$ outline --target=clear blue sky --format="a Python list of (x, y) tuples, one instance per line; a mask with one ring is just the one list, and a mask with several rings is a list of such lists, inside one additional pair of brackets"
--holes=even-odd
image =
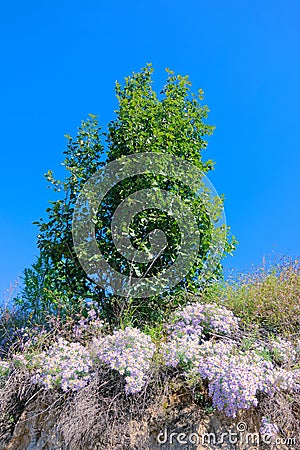
[(37, 227), (31, 224), (42, 216), (49, 200), (54, 197), (42, 175), (49, 169), (60, 175), (66, 133), (74, 134), (79, 123), (90, 113), (98, 114), (103, 125), (113, 118), (115, 107), (114, 82), (138, 70), (148, 62), (152, 62), (155, 70), (155, 87), (160, 90), (165, 78), (165, 66), (183, 75), (189, 74), (195, 91), (202, 87), (210, 112), (209, 122), (217, 127), (206, 151), (206, 157), (216, 160), (215, 172), (209, 177), (219, 192), (226, 196), (225, 208), (228, 222), (240, 243), (234, 257), (226, 260), (226, 266), (245, 269), (261, 263), (263, 256), (273, 252), (293, 256), (300, 255), (299, 235), (300, 211), (299, 167), (300, 69), (300, 4), (298, 0), (204, 1), (197, 0), (123, 1), (106, 2), (99, 0), (22, 1), (2, 2), (0, 18), (1, 69), (0, 74), (1, 126), (1, 205), (0, 228), (1, 247), (0, 268), (0, 294), (35, 260)]

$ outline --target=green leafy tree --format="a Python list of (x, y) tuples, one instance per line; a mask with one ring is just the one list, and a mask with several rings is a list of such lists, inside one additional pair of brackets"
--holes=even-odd
[[(133, 310), (139, 318), (156, 320), (171, 306), (185, 301), (189, 293), (194, 293), (204, 288), (206, 284), (222, 276), (222, 267), (220, 262), (210, 270), (204, 270), (212, 238), (212, 233), (224, 233), (224, 229), (217, 229), (212, 222), (212, 215), (217, 222), (222, 212), (223, 202), (219, 197), (209, 200), (212, 213), (209, 217), (202, 199), (184, 185), (174, 179), (171, 173), (169, 177), (153, 174), (145, 174), (125, 180), (114, 187), (107, 196), (99, 216), (103, 222), (98, 234), (100, 247), (109, 262), (117, 271), (129, 276), (156, 276), (165, 266), (171, 266), (178, 255), (180, 244), (180, 234), (175, 220), (161, 210), (149, 209), (138, 214), (130, 224), (129, 233), (134, 247), (147, 252), (151, 246), (149, 240), (150, 233), (155, 229), (162, 229), (167, 237), (168, 245), (163, 253), (152, 263), (147, 265), (133, 261), (124, 261), (124, 257), (117, 251), (110, 237), (110, 225), (111, 219), (119, 203), (132, 193), (155, 186), (175, 193), (186, 200), (196, 218), (201, 235), (198, 257), (190, 271), (175, 287), (167, 291), (162, 295), (139, 299), (132, 298), (120, 299), (120, 309), (123, 314), (127, 311), (131, 322)], [(112, 161), (123, 156), (139, 153), (153, 152), (170, 154), (184, 159), (196, 166), (205, 174), (213, 168), (214, 163), (210, 160), (204, 161), (201, 156), (207, 145), (206, 138), (212, 134), (214, 127), (204, 123), (209, 111), (207, 106), (201, 104), (204, 92), (200, 89), (197, 96), (190, 92), (191, 84), (187, 76), (175, 76), (173, 72), (167, 69), (168, 75), (166, 84), (158, 96), (152, 87), (152, 66), (148, 65), (140, 71), (125, 79), (124, 87), (116, 82), (116, 92), (119, 103), (116, 119), (109, 124), (107, 138), (108, 148), (107, 161)], [(235, 238), (229, 239), (229, 228), (226, 229), (224, 246), (225, 254), (233, 252), (235, 245)]]
[[(220, 262), (211, 270), (204, 270), (213, 234), (225, 230), (218, 230), (214, 225), (222, 213), (223, 201), (217, 197), (209, 200), (213, 215), (208, 215), (202, 199), (170, 174), (169, 178), (159, 174), (144, 174), (128, 178), (117, 184), (105, 197), (97, 212), (96, 235), (98, 245), (107, 262), (120, 273), (130, 277), (157, 276), (163, 267), (171, 266), (176, 259), (180, 245), (180, 235), (176, 220), (160, 209), (150, 208), (137, 214), (129, 225), (129, 234), (132, 245), (138, 250), (149, 253), (151, 246), (150, 237), (152, 230), (163, 229), (167, 240), (167, 248), (150, 264), (127, 260), (116, 248), (112, 239), (111, 222), (119, 203), (133, 193), (154, 186), (177, 194), (187, 202), (197, 220), (201, 238), (197, 258), (189, 273), (174, 287), (161, 294), (137, 300), (129, 291), (127, 298), (119, 297), (95, 284), (83, 270), (77, 258), (72, 239), (72, 217), (76, 200), (85, 182), (104, 165), (104, 150), (103, 139), (107, 147), (106, 162), (113, 161), (123, 156), (146, 152), (170, 154), (184, 159), (198, 168), (205, 174), (212, 169), (214, 164), (211, 160), (203, 161), (202, 154), (207, 145), (207, 137), (211, 135), (214, 127), (205, 123), (209, 109), (202, 103), (203, 93), (200, 89), (197, 96), (190, 92), (191, 84), (187, 76), (177, 76), (169, 70), (166, 84), (159, 95), (152, 88), (152, 66), (148, 65), (140, 71), (126, 78), (123, 86), (116, 82), (116, 93), (119, 104), (115, 119), (109, 123), (107, 133), (102, 133), (94, 115), (81, 125), (75, 141), (69, 135), (64, 166), (70, 174), (64, 181), (54, 180), (51, 170), (45, 175), (55, 190), (64, 192), (64, 198), (51, 203), (47, 210), (48, 220), (38, 222), (39, 230), (38, 243), (43, 263), (37, 268), (50, 276), (41, 278), (51, 280), (51, 291), (60, 294), (66, 311), (73, 313), (88, 298), (97, 302), (104, 316), (113, 322), (118, 320), (123, 322), (140, 323), (159, 321), (170, 307), (186, 301), (186, 294), (199, 291), (209, 282), (221, 276), (222, 268)], [(235, 239), (231, 239), (226, 229), (225, 253), (231, 253), (235, 246)], [(42, 302), (49, 310), (49, 297), (40, 286), (37, 282), (34, 292), (43, 292)], [(23, 292), (23, 302), (33, 306), (33, 290)], [(27, 289), (33, 274), (27, 271), (25, 283)]]
[(30, 268), (25, 270), (23, 280), (24, 287), (22, 293), (16, 301), (20, 307), (30, 312), (30, 317), (37, 322), (46, 321), (48, 316), (52, 314), (59, 315), (63, 319), (83, 310), (87, 299), (100, 302), (103, 297), (103, 290), (89, 280), (78, 261), (74, 249), (72, 238), (72, 219), (74, 207), (77, 197), (87, 179), (104, 166), (103, 158), (104, 148), (101, 142), (102, 138), (102, 132), (95, 115), (89, 115), (88, 120), (82, 122), (75, 139), (66, 134), (67, 144), (63, 165), (69, 174), (63, 181), (55, 179), (51, 170), (44, 175), (53, 189), (61, 198), (49, 202), (50, 206), (46, 210), (48, 220), (41, 219), (36, 223), (39, 228), (37, 242), (40, 254), (36, 263)]

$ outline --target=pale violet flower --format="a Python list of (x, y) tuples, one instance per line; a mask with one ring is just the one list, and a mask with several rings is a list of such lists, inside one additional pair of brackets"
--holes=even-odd
[(48, 350), (43, 352), (36, 356), (35, 363), (38, 367), (35, 371), (31, 381), (38, 383), (49, 389), (56, 387), (60, 387), (64, 391), (76, 391), (87, 385), (93, 375), (92, 369), (93, 361), (87, 349), (79, 343), (71, 343), (60, 337), (57, 342), (52, 345)]
[(96, 355), (99, 359), (101, 363), (107, 364), (110, 368), (117, 371), (126, 378), (125, 393), (132, 394), (139, 392), (147, 381), (147, 374), (150, 368), (150, 364), (155, 351), (155, 347), (150, 337), (139, 330), (131, 327), (127, 327), (123, 330), (119, 330), (110, 335), (100, 338), (94, 338), (93, 343)]

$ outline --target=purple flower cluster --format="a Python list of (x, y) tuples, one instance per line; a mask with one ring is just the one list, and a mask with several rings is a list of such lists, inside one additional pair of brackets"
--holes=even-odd
[(225, 335), (229, 335), (238, 330), (238, 320), (232, 312), (226, 308), (213, 304), (208, 304), (194, 303), (181, 308), (175, 312), (168, 327), (169, 333), (173, 336), (196, 335), (200, 338), (204, 337), (203, 334), (211, 332)]
[(274, 423), (271, 422), (267, 417), (263, 416), (261, 420), (261, 424), (260, 433), (262, 436), (267, 436), (274, 439), (278, 433), (280, 431), (279, 430), (278, 426)]
[(92, 370), (92, 359), (89, 353), (85, 347), (78, 343), (71, 343), (60, 337), (57, 342), (51, 346), (48, 350), (43, 352), (36, 356), (35, 363), (37, 367), (31, 381), (38, 383), (49, 389), (56, 387), (60, 387), (64, 392), (71, 391), (76, 391), (87, 385), (93, 375)]
[(133, 394), (139, 392), (145, 384), (147, 372), (149, 371), (150, 365), (156, 346), (152, 343), (151, 338), (136, 328), (127, 327), (123, 330), (116, 331), (111, 335), (100, 338), (94, 338), (93, 343), (96, 355), (102, 363), (109, 365), (111, 369), (115, 370), (125, 377), (126, 384), (125, 389), (126, 394)]
[(296, 359), (297, 353), (296, 349), (292, 342), (291, 342), (279, 336), (275, 338), (277, 339), (273, 339), (268, 342), (268, 346), (270, 351), (271, 351), (273, 358), (277, 361), (282, 363), (289, 364), (293, 363)]
[(181, 308), (174, 313), (171, 319), (171, 323), (167, 325), (168, 338), (166, 343), (162, 345), (162, 352), (166, 365), (174, 367), (179, 364), (188, 365), (194, 365), (200, 350), (198, 345), (205, 340), (205, 333), (212, 332), (219, 333), (223, 335), (231, 335), (238, 330), (238, 320), (230, 310), (215, 304), (203, 304), (198, 303), (194, 304), (190, 304), (183, 308)]
[(161, 345), (161, 350), (160, 350), (166, 365), (171, 367), (175, 367), (179, 364), (183, 366), (191, 366), (195, 365), (195, 362), (199, 353), (200, 344), (199, 343), (199, 337), (193, 334), (180, 336), (174, 336), (169, 339)]
[(91, 308), (88, 312), (88, 314), (86, 318), (85, 317), (81, 317), (79, 321), (74, 325), (73, 330), (74, 337), (77, 339), (83, 338), (86, 334), (87, 333), (91, 333), (95, 335), (97, 335), (101, 333), (106, 325), (104, 321), (99, 319), (97, 316), (97, 311), (93, 308)]
[(269, 383), (268, 387), (264, 390), (271, 395), (277, 390), (290, 391), (299, 391), (300, 387), (300, 369), (292, 370), (288, 370), (281, 368), (276, 368), (274, 367), (273, 371), (270, 376)]
[[(235, 417), (239, 409), (247, 409), (257, 406), (257, 393), (264, 392), (271, 395), (277, 390), (288, 390), (299, 389), (299, 380), (300, 370), (293, 371), (278, 367), (254, 350), (241, 350), (233, 340), (224, 339), (217, 341), (212, 340), (204, 341), (204, 332), (213, 331), (219, 334), (233, 334), (238, 328), (238, 322), (234, 315), (229, 311), (216, 305), (198, 305), (189, 305), (174, 314), (172, 322), (167, 328), (169, 333), (167, 341), (161, 347), (161, 352), (166, 365), (172, 367), (181, 366), (186, 376), (190, 377), (196, 374), (209, 382), (209, 391), (214, 407), (225, 412), (228, 416)], [(294, 355), (292, 344), (282, 340), (275, 342), (281, 343), (276, 348), (285, 349), (289, 355)]]
[[(213, 304), (197, 304), (188, 305), (175, 312), (170, 323), (166, 325), (167, 335), (159, 350), (166, 365), (173, 367), (179, 366), (190, 382), (194, 383), (200, 378), (208, 380), (208, 389), (214, 407), (231, 417), (235, 417), (240, 409), (248, 409), (258, 405), (257, 393), (262, 392), (272, 396), (278, 389), (288, 391), (295, 390), (300, 391), (300, 372), (296, 347), (290, 342), (279, 337), (270, 341), (252, 345), (251, 349), (235, 338), (239, 328), (238, 320), (231, 311)], [(133, 394), (141, 391), (148, 378), (152, 359), (156, 348), (150, 337), (136, 328), (127, 327), (123, 330), (117, 330), (111, 335), (103, 334), (105, 324), (97, 318), (96, 310), (91, 309), (87, 317), (76, 325), (75, 334), (80, 339), (91, 336), (93, 329), (96, 334), (88, 348), (77, 342), (70, 343), (62, 337), (47, 350), (33, 357), (27, 348), (28, 355), (14, 355), (10, 363), (0, 360), (0, 378), (8, 373), (11, 366), (16, 368), (25, 365), (33, 374), (32, 381), (41, 384), (47, 389), (59, 387), (64, 391), (76, 391), (85, 386), (92, 379), (94, 365), (103, 364), (125, 377), (125, 394)], [(263, 424), (268, 431), (267, 421)]]
[(209, 380), (209, 394), (212, 398), (213, 406), (219, 410), (225, 412), (227, 416), (235, 417), (239, 409), (248, 409), (253, 406), (257, 406), (258, 402), (256, 395), (259, 391), (266, 391), (269, 387), (269, 381), (273, 372), (273, 367), (272, 363), (265, 360), (252, 351), (240, 352), (236, 346), (223, 342), (214, 343), (212, 342), (203, 343), (198, 359), (198, 365), (197, 369), (201, 377)]

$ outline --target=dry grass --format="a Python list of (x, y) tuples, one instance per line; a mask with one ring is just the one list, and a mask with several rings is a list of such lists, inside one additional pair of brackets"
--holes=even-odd
[(30, 376), (28, 371), (25, 369), (23, 370), (14, 371), (5, 382), (0, 383), (0, 444), (7, 441), (11, 437), (14, 427), (26, 406), (34, 397), (36, 392), (36, 388), (30, 381)]
[(292, 261), (291, 260), (282, 262), (268, 271), (263, 268), (257, 270), (251, 274), (241, 275), (237, 282), (229, 282), (213, 295), (219, 295), (223, 305), (229, 308), (247, 324), (258, 324), (268, 331), (281, 333), (287, 335), (299, 334), (300, 320), (300, 264), (298, 260)]
[[(274, 396), (265, 398), (260, 401), (259, 412), (263, 415), (269, 418), (271, 422), (276, 423), (279, 428), (281, 437), (284, 439), (296, 439), (296, 443), (300, 446), (299, 436), (300, 438), (300, 393), (298, 392), (289, 393), (285, 392), (277, 392)], [(283, 445), (278, 447), (279, 450), (283, 450)]]
[(156, 379), (152, 378), (149, 384), (138, 394), (134, 396), (125, 396), (124, 391), (124, 383), (120, 376), (113, 376), (112, 371), (101, 371), (92, 382), (67, 400), (58, 421), (58, 427), (69, 450), (89, 449), (117, 449), (121, 450), (136, 449), (145, 450), (149, 448), (149, 439), (151, 424), (162, 408), (163, 401), (167, 384), (163, 383), (162, 374), (156, 374)]

